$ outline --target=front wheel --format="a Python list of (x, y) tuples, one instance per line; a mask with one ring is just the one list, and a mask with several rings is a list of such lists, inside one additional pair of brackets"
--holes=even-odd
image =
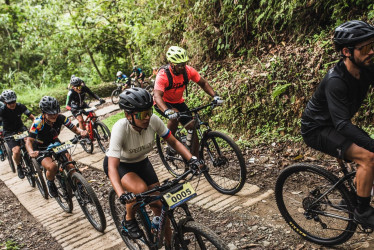
[(85, 152), (90, 153), (88, 154), (92, 154), (94, 146), (92, 141), (88, 138), (84, 138), (80, 140), (80, 143)]
[(109, 128), (103, 123), (99, 121), (96, 121), (94, 125), (94, 135), (96, 138), (99, 146), (103, 153), (106, 153), (106, 151), (109, 147), (110, 138), (111, 134)]
[(275, 189), (275, 196), (278, 208), (283, 217), (293, 230), (306, 239), (317, 244), (329, 246), (334, 245), (341, 244), (351, 238), (355, 231), (357, 226), (353, 219), (353, 212), (354, 208), (351, 197), (344, 183), (331, 189), (338, 181), (338, 178), (330, 172), (318, 166), (300, 163), (302, 164), (295, 164), (283, 170), (277, 178)]
[(55, 184), (57, 188), (58, 196), (56, 197), (55, 198), (58, 203), (63, 210), (68, 213), (71, 213), (73, 209), (72, 194), (71, 188), (65, 176), (64, 177), (59, 173), (58, 175), (57, 173), (55, 180)]
[[(122, 223), (124, 221), (126, 212), (126, 206), (120, 203), (118, 198), (113, 188), (110, 192), (109, 197), (110, 213), (111, 211), (112, 218), (119, 233), (122, 239), (125, 243), (127, 247), (131, 250), (145, 249), (149, 249), (145, 242), (147, 242), (146, 237), (145, 239), (144, 233), (142, 238), (138, 239), (133, 239), (128, 236), (128, 232), (126, 228)], [(142, 227), (142, 224), (139, 224), (140, 227)], [(139, 212), (135, 214), (138, 216)]]
[(210, 131), (202, 140), (199, 155), (200, 159), (203, 159), (208, 169), (204, 174), (208, 182), (218, 191), (222, 193), (231, 195), (235, 194), (241, 190), (245, 183), (247, 173), (244, 159), (241, 151), (235, 142), (228, 136), (222, 133), (214, 131)]
[(173, 235), (172, 244), (172, 249), (215, 249), (224, 250), (229, 249), (228, 247), (222, 240), (219, 236), (210, 229), (194, 221), (188, 221), (180, 227), (182, 235), (179, 238), (177, 233)]
[(28, 155), (25, 155), (21, 157), (21, 161), (22, 167), (24, 171), (24, 173), (30, 185), (30, 186), (34, 188), (36, 185), (35, 174), (36, 174), (34, 169), (31, 164), (30, 160), (26, 157), (28, 157)]
[(12, 151), (7, 144), (8, 143), (4, 143), (5, 148), (9, 164), (11, 169), (13, 173), (16, 173), (15, 165), (12, 158)]
[(32, 167), (33, 167), (36, 173), (36, 180), (35, 178), (36, 184), (43, 198), (48, 199), (48, 193), (46, 184), (42, 171), (42, 166), (38, 163), (36, 159), (32, 158), (31, 159)]
[(121, 92), (120, 91), (119, 89), (115, 89), (111, 94), (111, 100), (113, 104), (118, 104), (119, 100), (119, 96)]

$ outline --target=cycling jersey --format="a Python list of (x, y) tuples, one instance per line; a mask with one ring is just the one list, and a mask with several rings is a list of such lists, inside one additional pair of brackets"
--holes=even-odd
[(24, 114), (29, 117), (33, 114), (28, 110), (26, 106), (20, 103), (16, 103), (16, 105), (15, 109), (9, 109), (5, 104), (4, 106), (0, 108), (0, 117), (2, 117), (3, 123), (3, 129), (5, 136), (7, 136), (18, 132), (23, 131), (24, 124), (23, 123), (21, 119), (22, 114)]
[(63, 125), (71, 130), (74, 126), (74, 124), (70, 122), (68, 118), (61, 114), (60, 113), (57, 117), (56, 122), (52, 123), (48, 122), (45, 117), (41, 115), (35, 119), (29, 131), (29, 137), (36, 139), (37, 144), (38, 148), (44, 148), (48, 147), (51, 143), (53, 143), (58, 140), (58, 137), (60, 133), (62, 125)]
[(153, 148), (155, 141), (155, 132), (161, 137), (165, 139), (169, 138), (171, 134), (170, 130), (166, 128), (166, 127), (160, 118), (155, 115), (151, 115), (150, 122), (148, 128), (141, 130), (141, 132), (136, 131), (127, 119), (125, 118), (118, 120), (114, 125), (112, 130), (110, 143), (108, 152), (105, 154), (109, 157), (119, 158), (121, 162), (132, 163), (141, 161), (146, 158), (146, 154), (150, 152)]
[[(173, 85), (171, 89), (165, 90), (168, 88), (169, 84), (168, 78), (166, 74), (164, 69), (160, 69), (156, 77), (155, 83), (154, 90), (159, 90), (164, 92), (163, 98), (164, 102), (173, 103), (184, 103), (183, 93), (186, 87), (184, 81), (183, 74), (178, 75), (174, 75), (172, 71), (171, 66), (169, 66), (169, 70), (171, 74), (173, 81)], [(186, 69), (188, 80), (191, 80), (197, 83), (200, 81), (201, 77), (197, 71), (191, 66), (186, 66)]]
[(334, 68), (330, 69), (328, 73), (321, 82), (311, 99), (307, 104), (306, 108), (302, 116), (301, 123), (301, 131), (303, 136), (307, 136), (317, 130), (329, 126), (333, 127), (341, 134), (354, 143), (374, 153), (374, 140), (369, 137), (364, 131), (352, 123), (351, 119), (359, 109), (365, 99), (370, 85), (374, 84), (374, 70), (362, 69), (360, 73), (360, 79), (354, 78), (348, 71), (343, 61), (341, 59)]
[(122, 76), (117, 77), (117, 82), (121, 81), (122, 80), (126, 80), (128, 77), (124, 74), (120, 75)]
[(143, 76), (145, 74), (141, 71), (143, 70), (141, 68), (137, 68), (132, 71), (134, 72), (136, 76), (141, 76), (139, 75), (143, 73)]
[(76, 110), (82, 109), (84, 106), (84, 102), (86, 94), (87, 93), (94, 98), (98, 100), (100, 99), (99, 96), (98, 96), (91, 91), (87, 86), (82, 86), (81, 91), (81, 93), (79, 93), (74, 90), (73, 89), (69, 90), (66, 103), (67, 109)]

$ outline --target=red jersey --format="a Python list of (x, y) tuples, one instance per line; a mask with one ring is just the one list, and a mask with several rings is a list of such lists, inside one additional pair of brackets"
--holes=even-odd
[[(172, 103), (184, 103), (183, 93), (187, 85), (183, 85), (184, 80), (183, 78), (183, 74), (178, 75), (174, 75), (172, 71), (171, 66), (169, 66), (169, 70), (171, 74), (173, 81), (173, 86), (171, 89), (164, 91), (169, 85), (169, 81), (164, 69), (161, 69), (158, 73), (156, 77), (155, 83), (154, 90), (159, 90), (164, 92), (163, 99), (165, 102)], [(201, 77), (197, 71), (193, 67), (186, 65), (186, 69), (188, 80), (191, 80), (196, 83), (200, 81)]]

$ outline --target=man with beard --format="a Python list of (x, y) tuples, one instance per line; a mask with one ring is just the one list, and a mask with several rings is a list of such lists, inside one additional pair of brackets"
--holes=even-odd
[(369, 87), (374, 84), (374, 67), (372, 59), (374, 52), (374, 27), (365, 22), (354, 20), (345, 23), (337, 27), (334, 34), (334, 44), (342, 58), (326, 75), (307, 104), (301, 120), (301, 133), (306, 144), (313, 148), (338, 158), (354, 162), (358, 165), (355, 182), (357, 190), (357, 206), (354, 212), (354, 219), (364, 226), (374, 228), (374, 208), (370, 206), (370, 198), (374, 175), (374, 140), (363, 130), (351, 122), (352, 117), (356, 114), (367, 94)]

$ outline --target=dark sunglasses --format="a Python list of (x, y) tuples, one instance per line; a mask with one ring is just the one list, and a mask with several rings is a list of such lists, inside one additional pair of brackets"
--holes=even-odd
[(7, 104), (15, 104), (16, 102), (17, 101), (13, 101), (11, 102), (7, 102)]
[(181, 63), (177, 64), (173, 64), (176, 66), (174, 67), (183, 68), (186, 66), (186, 63)]
[(143, 120), (147, 118), (148, 117), (150, 118), (151, 117), (153, 113), (153, 109), (149, 109), (149, 110), (142, 111), (135, 114), (134, 113), (135, 118), (139, 120)]
[(81, 90), (82, 86), (81, 85), (79, 86), (75, 86), (76, 89)]
[(361, 55), (365, 55), (369, 54), (372, 49), (374, 52), (374, 42), (367, 44), (360, 47), (356, 47), (356, 49), (358, 49), (360, 51)]

